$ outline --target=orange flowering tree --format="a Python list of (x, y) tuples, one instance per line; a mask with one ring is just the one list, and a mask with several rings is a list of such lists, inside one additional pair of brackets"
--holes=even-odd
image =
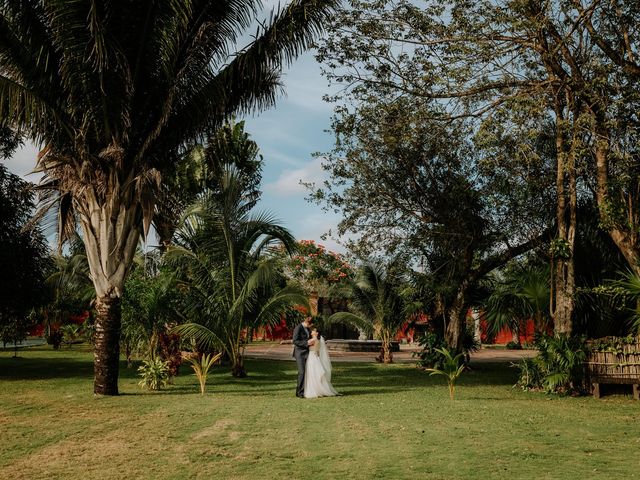
[(339, 295), (340, 292), (354, 276), (353, 267), (339, 254), (328, 250), (322, 245), (316, 243), (312, 240), (300, 240), (298, 244), (298, 253), (285, 261), (285, 272), (290, 279), (297, 283), (309, 293), (316, 292), (321, 296)]

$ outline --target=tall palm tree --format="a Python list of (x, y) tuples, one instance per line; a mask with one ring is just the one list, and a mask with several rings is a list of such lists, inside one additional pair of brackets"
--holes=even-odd
[(218, 191), (210, 191), (189, 210), (183, 224), (177, 231), (175, 243), (166, 253), (166, 259), (182, 270), (185, 276), (184, 285), (188, 287), (187, 304), (185, 315), (190, 321), (174, 330), (184, 336), (191, 337), (202, 347), (224, 350), (230, 359), (232, 374), (237, 377), (245, 377), (242, 349), (242, 340), (247, 331), (259, 325), (276, 323), (295, 304), (308, 306), (308, 299), (302, 290), (292, 287), (279, 288), (284, 279), (277, 269), (277, 258), (262, 256), (270, 246), (281, 243), (289, 252), (295, 248), (295, 240), (287, 230), (275, 223), (269, 215), (250, 213), (256, 201), (245, 193), (244, 186), (233, 167), (226, 167)]
[(333, 10), (337, 0), (294, 0), (262, 22), (246, 48), (237, 48), (244, 35), (262, 13), (260, 0), (147, 0), (127, 1), (105, 0), (0, 0), (0, 118), (3, 123), (23, 133), (42, 147), (37, 168), (45, 174), (41, 189), (49, 194), (47, 203), (58, 205), (61, 239), (73, 232), (75, 220), (80, 222), (97, 297), (94, 364), (94, 393), (117, 395), (122, 291), (140, 236), (148, 233), (165, 173), (171, 172), (182, 149), (206, 132), (215, 130), (231, 116), (273, 105), (279, 88), (280, 69), (308, 47)]
[(389, 265), (377, 264), (367, 264), (361, 267), (351, 287), (350, 312), (339, 312), (334, 314), (328, 319), (328, 323), (338, 322), (349, 323), (382, 341), (381, 362), (386, 363), (393, 363), (393, 354), (391, 350), (391, 343), (393, 339), (415, 310), (415, 305), (410, 302), (402, 289), (403, 280), (392, 261)]
[(215, 190), (225, 166), (232, 165), (237, 169), (241, 182), (246, 185), (247, 192), (257, 198), (260, 193), (258, 188), (261, 179), (262, 159), (257, 145), (244, 130), (244, 121), (236, 122), (232, 121), (207, 136), (205, 144), (197, 144), (189, 148), (181, 162), (170, 177), (166, 179), (162, 193), (162, 201), (157, 204), (153, 222), (159, 238), (160, 247), (163, 252), (169, 246), (182, 214), (188, 205), (192, 204), (205, 190)]

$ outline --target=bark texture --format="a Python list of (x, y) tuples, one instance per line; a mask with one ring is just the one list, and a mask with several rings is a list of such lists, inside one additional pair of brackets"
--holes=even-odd
[(120, 352), (121, 306), (121, 300), (118, 296), (111, 297), (107, 296), (97, 298), (95, 308), (96, 312), (95, 329), (94, 370), (94, 393), (101, 395), (118, 395), (119, 358)]

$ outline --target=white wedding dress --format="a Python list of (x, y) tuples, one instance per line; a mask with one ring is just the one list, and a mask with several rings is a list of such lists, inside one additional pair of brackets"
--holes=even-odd
[(331, 363), (324, 338), (320, 337), (318, 342), (310, 348), (305, 370), (304, 393), (304, 398), (314, 398), (326, 396), (335, 396), (340, 394), (333, 388), (331, 381)]

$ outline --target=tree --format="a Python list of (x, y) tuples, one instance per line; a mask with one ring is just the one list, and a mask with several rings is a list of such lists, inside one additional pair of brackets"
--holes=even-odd
[(381, 340), (382, 346), (379, 360), (384, 363), (393, 363), (391, 344), (396, 335), (414, 311), (414, 306), (408, 299), (403, 289), (405, 282), (398, 270), (399, 265), (391, 263), (389, 265), (375, 264), (365, 264), (359, 271), (351, 286), (350, 312), (338, 312), (329, 317), (328, 322), (340, 322), (349, 323)]
[(408, 251), (417, 266), (421, 264), (429, 278), (432, 317), (443, 324), (448, 346), (455, 351), (461, 350), (471, 292), (485, 275), (545, 240), (551, 215), (547, 194), (549, 182), (549, 157), (543, 153), (531, 158), (521, 169), (499, 163), (497, 154), (480, 155), (479, 141), (474, 143), (469, 127), (463, 120), (445, 124), (431, 120), (438, 111), (410, 98), (380, 99), (375, 91), (352, 109), (339, 107), (333, 124), (337, 146), (326, 158), (324, 165), (332, 177), (314, 195), (315, 199), (343, 213), (338, 232), (359, 234), (358, 243), (351, 248), (364, 256), (372, 253), (375, 248), (384, 248), (387, 252)]
[(549, 272), (544, 268), (521, 265), (516, 265), (507, 271), (505, 276), (494, 285), (492, 293), (487, 299), (484, 305), (485, 315), (490, 331), (495, 335), (504, 328), (508, 328), (514, 335), (514, 342), (519, 344), (523, 323), (530, 319), (534, 321), (535, 328), (538, 333), (546, 334), (549, 323)]
[(39, 156), (38, 167), (45, 175), (41, 188), (48, 193), (48, 205), (57, 205), (62, 240), (74, 231), (76, 219), (80, 224), (96, 293), (94, 393), (115, 396), (117, 388), (122, 292), (140, 237), (148, 232), (166, 173), (170, 173), (181, 151), (207, 131), (214, 131), (233, 115), (273, 105), (278, 91), (280, 69), (308, 47), (331, 13), (336, 0), (295, 0), (269, 18), (245, 48), (237, 49), (242, 34), (260, 14), (260, 3), (198, 0), (122, 1), (22, 2), (7, 0), (0, 2), (0, 116), (3, 122), (44, 147)]
[(318, 58), (326, 64), (328, 77), (346, 87), (335, 99), (356, 99), (405, 97), (424, 102), (435, 102), (441, 109), (433, 117), (445, 122), (462, 118), (469, 119), (476, 125), (499, 120), (506, 132), (513, 128), (512, 118), (504, 118), (503, 112), (510, 110), (523, 118), (550, 119), (554, 125), (556, 176), (556, 238), (566, 255), (555, 259), (553, 319), (559, 334), (572, 332), (575, 288), (575, 264), (572, 255), (577, 227), (577, 207), (580, 194), (592, 194), (597, 202), (601, 224), (624, 255), (631, 269), (638, 269), (640, 254), (637, 207), (636, 143), (629, 139), (637, 137), (638, 68), (637, 56), (639, 37), (635, 27), (640, 19), (640, 11), (634, 2), (531, 1), (481, 0), (476, 2), (435, 0), (421, 2), (352, 0), (334, 16), (327, 39), (319, 50)]
[(264, 258), (263, 255), (269, 247), (281, 244), (290, 252), (295, 248), (295, 241), (289, 232), (278, 224), (267, 214), (251, 214), (257, 200), (245, 194), (246, 185), (237, 177), (234, 168), (227, 168), (220, 180), (219, 189), (209, 192), (188, 210), (184, 222), (176, 233), (175, 244), (166, 252), (167, 259), (183, 272), (182, 283), (188, 290), (184, 314), (188, 322), (175, 328), (176, 332), (185, 337), (192, 337), (203, 349), (216, 349), (225, 351), (231, 362), (232, 374), (237, 377), (246, 376), (243, 359), (242, 340), (248, 329), (261, 325), (279, 322), (282, 314), (296, 304), (307, 305), (308, 299), (301, 290), (293, 287), (281, 287), (284, 282), (275, 257)]
[(43, 295), (45, 279), (50, 263), (48, 246), (40, 230), (27, 228), (34, 208), (33, 192), (29, 183), (8, 171), (4, 165), (0, 164), (0, 264), (3, 272), (0, 276), (0, 327), (5, 333), (2, 339), (12, 341), (24, 335), (28, 314), (35, 308), (39, 307), (47, 298)]
[(163, 251), (170, 243), (184, 210), (206, 191), (215, 190), (224, 169), (232, 165), (238, 172), (239, 180), (247, 192), (257, 200), (261, 193), (259, 189), (263, 160), (257, 145), (244, 130), (244, 121), (228, 123), (208, 136), (205, 145), (197, 144), (187, 150), (182, 161), (177, 164), (176, 169), (166, 180), (163, 191), (163, 201), (157, 203), (154, 218), (154, 225), (159, 237), (160, 247)]

